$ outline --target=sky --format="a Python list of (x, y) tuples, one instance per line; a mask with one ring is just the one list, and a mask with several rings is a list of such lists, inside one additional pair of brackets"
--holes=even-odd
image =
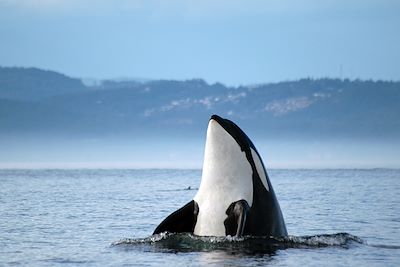
[(0, 0), (0, 66), (36, 67), (58, 71), (70, 76), (93, 79), (129, 78), (146, 79), (183, 79), (202, 78), (210, 83), (219, 82), (232, 86), (291, 80), (308, 77), (315, 78), (327, 77), (394, 80), (400, 80), (400, 0), (292, 0), (258, 0), (254, 1), (234, 0), (185, 0), (85, 0)]

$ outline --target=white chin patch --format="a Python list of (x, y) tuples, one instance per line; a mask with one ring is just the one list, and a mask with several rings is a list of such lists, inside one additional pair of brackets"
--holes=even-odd
[(259, 176), (262, 183), (266, 189), (267, 190), (269, 191), (269, 186), (267, 181), (265, 169), (261, 160), (261, 159), (258, 154), (255, 150), (251, 148), (251, 153)]
[(194, 232), (194, 234), (204, 236), (225, 236), (225, 231), (224, 220), (227, 218), (226, 211), (230, 204), (244, 198), (251, 207), (253, 199), (252, 168), (246, 157), (246, 155), (231, 135), (227, 133), (223, 127), (218, 124), (215, 120), (210, 120), (207, 132), (207, 136), (202, 177), (199, 190), (194, 199), (199, 204), (199, 212)]

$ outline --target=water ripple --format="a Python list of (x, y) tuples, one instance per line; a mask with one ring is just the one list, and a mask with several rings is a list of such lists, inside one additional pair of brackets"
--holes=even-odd
[(347, 248), (353, 244), (364, 244), (365, 242), (359, 237), (346, 233), (326, 234), (310, 236), (290, 236), (285, 238), (261, 237), (248, 236), (242, 237), (202, 237), (184, 233), (174, 234), (165, 232), (145, 238), (139, 238), (135, 239), (127, 238), (112, 243), (112, 246), (123, 247), (126, 249), (133, 249), (137, 248), (144, 251), (165, 252), (192, 252), (205, 251), (222, 250), (240, 253), (248, 254), (271, 253), (278, 249), (297, 248), (312, 248), (329, 247), (333, 246)]

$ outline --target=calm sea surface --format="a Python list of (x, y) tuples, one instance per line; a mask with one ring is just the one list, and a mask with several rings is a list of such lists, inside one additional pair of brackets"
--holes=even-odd
[(269, 175), (282, 209), (290, 237), (285, 240), (270, 241), (247, 238), (236, 239), (228, 238), (200, 238), (189, 235), (163, 235), (150, 237), (153, 230), (166, 216), (192, 199), (200, 183), (201, 170), (0, 170), (0, 266), (18, 265), (31, 266), (199, 266), (207, 265), (252, 266), (400, 266), (400, 170), (375, 169), (371, 170), (270, 170)]

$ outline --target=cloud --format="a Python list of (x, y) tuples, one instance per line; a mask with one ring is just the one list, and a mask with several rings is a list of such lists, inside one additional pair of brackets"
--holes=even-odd
[(221, 1), (210, 0), (122, 0), (115, 1), (109, 0), (88, 0), (84, 1), (80, 0), (0, 0), (0, 7), (8, 7), (16, 9), (24, 9), (56, 12), (86, 12), (90, 13), (138, 11), (141, 13), (146, 13), (154, 17), (171, 16), (178, 16), (188, 18), (221, 18), (235, 16), (268, 15), (275, 14), (280, 15), (285, 14), (300, 15), (305, 13), (336, 9), (362, 9), (366, 10), (372, 7), (393, 6), (398, 8), (398, 1), (394, 0), (358, 0), (354, 1), (336, 0), (305, 0), (301, 1), (281, 0), (255, 0), (251, 1), (239, 0), (219, 0)]
[(18, 15), (24, 18), (32, 16), (47, 17), (53, 19), (61, 17), (90, 17), (139, 19), (154, 23), (175, 20), (184, 20), (184, 22), (207, 23), (213, 23), (224, 21), (234, 21), (258, 17), (265, 21), (286, 18), (285, 20), (297, 19), (306, 17), (310, 19), (316, 15), (320, 18), (330, 18), (343, 19), (343, 17), (353, 18), (355, 12), (361, 17), (370, 18), (371, 15), (382, 14), (396, 16), (400, 7), (400, 1), (394, 0), (356, 0), (352, 1), (338, 0), (304, 0), (300, 1), (282, 0), (254, 0), (250, 1), (240, 0), (222, 0), (218, 1), (210, 0), (122, 0), (115, 1), (109, 0), (0, 0), (0, 16), (18, 19)]
[(104, 0), (88, 0), (84, 1), (76, 0), (0, 0), (0, 8), (8, 12), (19, 14), (21, 10), (24, 15), (30, 14), (45, 15), (61, 15), (59, 14), (70, 16), (83, 15), (116, 14), (121, 13), (121, 11), (131, 11), (135, 10), (139, 11), (146, 6), (145, 1), (125, 0), (114, 1)]
[(68, 1), (62, 0), (0, 0), (0, 6), (2, 7), (6, 7), (18, 10), (25, 9), (32, 10), (30, 11), (45, 10), (50, 10), (52, 11), (65, 9), (66, 8), (77, 7), (78, 3), (81, 7), (83, 5), (78, 2), (79, 1), (73, 0)]

